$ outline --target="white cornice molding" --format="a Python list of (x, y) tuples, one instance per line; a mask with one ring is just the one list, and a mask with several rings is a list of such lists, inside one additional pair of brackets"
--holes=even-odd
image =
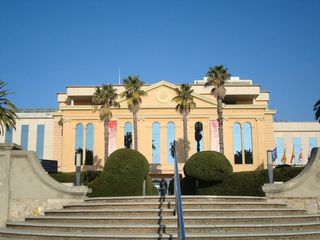
[(226, 105), (222, 108), (227, 109), (266, 109), (266, 106), (262, 105), (253, 105), (247, 104), (243, 104), (241, 105)]
[[(248, 104), (236, 105), (228, 105), (224, 104), (223, 109), (267, 109), (266, 110), (266, 113), (275, 114), (277, 110), (271, 110), (266, 108), (266, 106), (262, 105), (252, 105)], [(73, 106), (64, 106), (59, 109), (60, 111), (69, 110), (93, 110), (94, 107), (91, 105), (77, 105)], [(140, 109), (173, 109), (173, 105), (162, 105), (158, 104), (156, 105), (149, 105), (141, 106)], [(205, 105), (197, 105), (195, 109), (200, 108), (216, 109), (217, 105), (212, 104), (211, 106)], [(123, 108), (114, 108), (114, 107), (110, 109), (128, 109), (127, 107)]]
[[(174, 90), (180, 85), (176, 85), (166, 81), (163, 80), (151, 85), (144, 90), (146, 92), (147, 92), (151, 90), (155, 89), (162, 86), (165, 86), (173, 90)], [(212, 105), (216, 106), (216, 102), (214, 102), (210, 99), (204, 96), (202, 96), (196, 93), (192, 93), (192, 96), (199, 99), (209, 103)], [(120, 100), (119, 99), (119, 103), (126, 101), (126, 99), (124, 98)]]

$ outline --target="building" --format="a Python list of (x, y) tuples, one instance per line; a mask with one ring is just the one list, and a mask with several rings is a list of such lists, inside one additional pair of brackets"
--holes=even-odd
[[(27, 149), (37, 151), (40, 159), (41, 154), (38, 150), (38, 138), (44, 140), (43, 158), (58, 160), (59, 171), (67, 172), (75, 170), (75, 152), (82, 152), (84, 170), (102, 169), (104, 162), (104, 126), (92, 104), (92, 97), (97, 86), (67, 86), (66, 92), (58, 93), (58, 109), (54, 111), (27, 113), (18, 113), (19, 118), (16, 130), (10, 140), (22, 145)], [(253, 84), (251, 80), (242, 80), (237, 77), (232, 77), (226, 84), (226, 95), (223, 106), (225, 154), (233, 166), (234, 171), (248, 171), (266, 168), (266, 151), (275, 148), (275, 140), (277, 141), (278, 151), (281, 156), (281, 143), (280, 138), (289, 132), (280, 130), (286, 127), (272, 121), (275, 111), (268, 108), (269, 92), (261, 90), (260, 85)], [(138, 129), (139, 151), (144, 154), (150, 163), (150, 172), (153, 177), (173, 175), (173, 159), (170, 154), (171, 144), (175, 139), (178, 143), (177, 148), (179, 157), (182, 155), (182, 142), (183, 136), (182, 117), (175, 109), (175, 103), (171, 101), (175, 94), (175, 88), (180, 86), (166, 81), (160, 81), (153, 84), (147, 84), (142, 87), (148, 94), (142, 98), (142, 102), (138, 115)], [(192, 110), (188, 118), (189, 157), (198, 151), (209, 150), (219, 151), (219, 145), (217, 117), (217, 107), (215, 98), (210, 94), (211, 88), (204, 88), (205, 79), (195, 81), (192, 85), (194, 100), (198, 106)], [(128, 110), (126, 100), (119, 97), (120, 107), (113, 109), (113, 117), (109, 124), (109, 153), (117, 149), (132, 145), (133, 134), (132, 113)], [(316, 144), (319, 143), (320, 136), (311, 134), (313, 127), (310, 127), (310, 137), (316, 137)], [(121, 85), (113, 85), (120, 94), (125, 88)], [(6, 132), (0, 141), (4, 142), (8, 140)], [(26, 146), (26, 134), (30, 144)], [(180, 158), (180, 169), (182, 172), (182, 163)], [(304, 156), (309, 155), (305, 149)]]
[(301, 165), (305, 165), (310, 157), (311, 149), (315, 147), (319, 146), (320, 136), (320, 124), (317, 122), (274, 122), (274, 133), (277, 150), (278, 159), (276, 160), (276, 164), (287, 163), (285, 164)]
[(53, 156), (54, 143), (53, 142), (53, 121), (54, 119), (52, 114), (57, 111), (55, 109), (29, 109), (25, 110), (20, 110), (17, 112), (16, 129), (6, 129), (4, 135), (0, 135), (0, 142), (5, 143), (15, 143), (21, 145), (23, 149), (33, 151), (35, 151), (40, 159), (54, 159)]

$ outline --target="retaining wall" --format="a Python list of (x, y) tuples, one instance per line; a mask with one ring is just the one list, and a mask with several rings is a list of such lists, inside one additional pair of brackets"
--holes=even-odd
[(280, 184), (266, 184), (262, 187), (269, 201), (278, 201), (280, 200), (287, 203), (289, 207), (297, 207), (306, 208), (309, 213), (320, 213), (320, 148), (312, 148), (311, 156), (307, 164), (304, 169), (299, 175), (292, 179), (287, 182)]
[(0, 144), (0, 223), (0, 227), (5, 227), (5, 224), (8, 220), (11, 221), (23, 220), (27, 216), (41, 214), (41, 209), (53, 209), (60, 208), (65, 204), (78, 202), (82, 202), (89, 189), (83, 186), (79, 187), (72, 187), (63, 185), (52, 178), (44, 170), (39, 161), (35, 152), (29, 151), (23, 151), (19, 145), (13, 144)]

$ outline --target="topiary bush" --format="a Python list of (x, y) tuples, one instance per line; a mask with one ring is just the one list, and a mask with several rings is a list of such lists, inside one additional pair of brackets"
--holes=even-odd
[(187, 175), (180, 181), (181, 187), (181, 194), (184, 195), (196, 195), (196, 179)]
[(81, 172), (81, 183), (87, 186), (98, 177), (99, 177), (102, 172), (103, 171), (84, 171), (86, 172)]
[(204, 181), (221, 181), (228, 177), (232, 174), (233, 170), (232, 166), (227, 158), (222, 154), (218, 152), (214, 151), (202, 151), (191, 156), (189, 160), (185, 163), (184, 170), (185, 175), (197, 179)]
[[(203, 195), (221, 195), (244, 196), (266, 196), (262, 190), (263, 185), (268, 182), (268, 173), (266, 169), (261, 171), (254, 171), (240, 172), (234, 173), (229, 177), (220, 182), (214, 181), (208, 182), (202, 181), (198, 181), (198, 187), (196, 190), (195, 179), (187, 176), (182, 180), (182, 193), (185, 195), (192, 195), (196, 194)], [(280, 181), (285, 182), (293, 178), (299, 174), (303, 169), (302, 167), (292, 167), (288, 168), (282, 168), (274, 169), (274, 181)]]
[(249, 171), (247, 172), (238, 172), (233, 174), (222, 182), (218, 183), (216, 182), (211, 184), (205, 184), (199, 183), (197, 191), (197, 194), (202, 195), (222, 195), (245, 196), (265, 196), (264, 192), (262, 191), (262, 187), (267, 181), (267, 171)]
[(150, 195), (154, 192), (150, 178), (148, 178), (149, 165), (147, 160), (142, 154), (137, 151), (127, 148), (123, 148), (115, 151), (109, 156), (105, 165), (103, 171), (100, 176), (93, 181), (89, 186), (92, 190), (92, 193), (88, 196), (137, 196), (142, 194), (143, 182), (146, 178), (147, 191), (146, 193)]

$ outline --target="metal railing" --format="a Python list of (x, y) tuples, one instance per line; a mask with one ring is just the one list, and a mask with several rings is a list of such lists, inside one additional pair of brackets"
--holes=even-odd
[(178, 163), (176, 155), (176, 151), (175, 150), (174, 157), (175, 166), (174, 169), (174, 186), (175, 202), (177, 218), (177, 222), (178, 238), (180, 240), (185, 240), (185, 232), (184, 221), (183, 210), (181, 194), (180, 181), (179, 174)]
[(35, 108), (33, 109), (19, 109), (18, 108), (17, 113), (48, 113), (55, 112), (58, 110), (54, 108)]

